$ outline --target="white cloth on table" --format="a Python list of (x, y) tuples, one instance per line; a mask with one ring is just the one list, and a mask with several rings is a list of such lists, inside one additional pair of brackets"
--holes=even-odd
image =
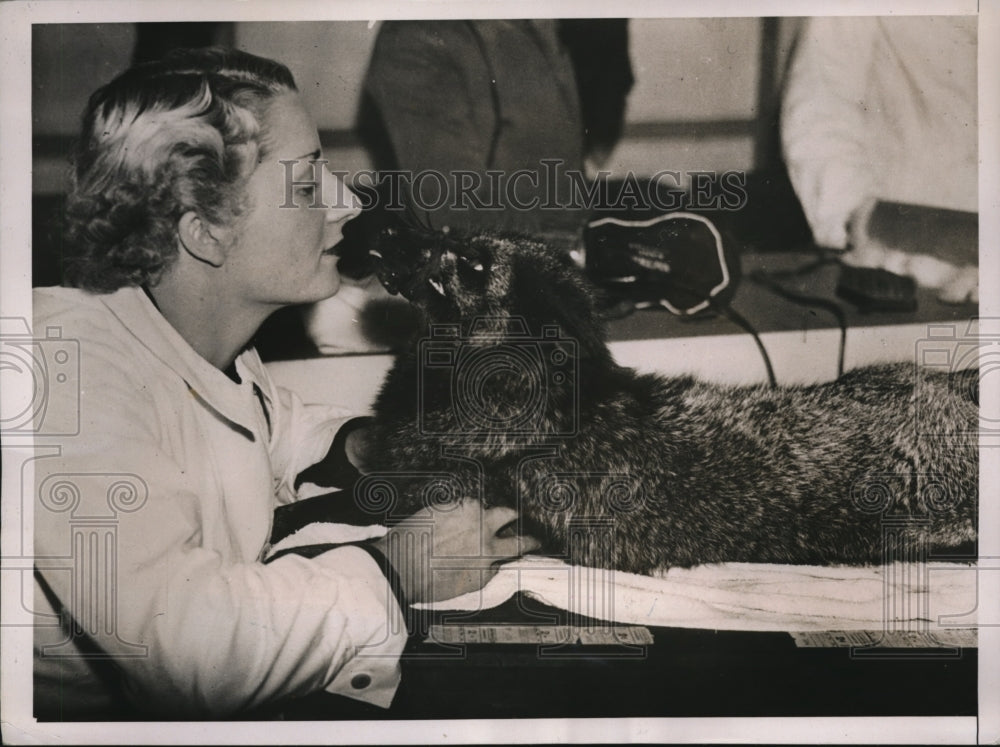
[[(754, 631), (882, 630), (885, 623), (923, 622), (948, 627), (948, 620), (961, 620), (961, 627), (974, 625), (977, 594), (976, 567), (968, 564), (928, 562), (926, 568), (901, 564), (865, 567), (730, 563), (671, 569), (654, 577), (569, 565), (557, 559), (527, 556), (504, 565), (482, 590), (440, 602), (414, 606), (442, 610), (476, 610), (496, 607), (520, 591), (546, 604), (600, 620), (636, 625)], [(904, 611), (893, 620), (885, 621), (887, 598), (898, 599), (908, 597), (910, 604), (893, 606)]]

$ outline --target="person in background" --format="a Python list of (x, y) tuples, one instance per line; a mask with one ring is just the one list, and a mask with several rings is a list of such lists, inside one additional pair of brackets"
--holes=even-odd
[(875, 209), (881, 202), (975, 213), (977, 209), (977, 37), (975, 16), (927, 17), (831, 17), (807, 19), (798, 40), (783, 95), (781, 129), (784, 156), (792, 183), (819, 246), (849, 250), (843, 261), (853, 264), (880, 267), (913, 277), (921, 284), (938, 289), (941, 300), (956, 302), (978, 299), (977, 249), (974, 230), (961, 242), (941, 241), (931, 254), (884, 242), (872, 217), (888, 214)]
[(588, 173), (595, 174), (605, 165), (623, 133), (627, 98), (635, 82), (629, 54), (629, 34), (628, 19), (601, 18), (597, 19), (578, 18), (558, 20), (558, 35), (571, 60), (579, 93), (582, 124), (584, 128), (584, 154)]
[[(338, 291), (337, 252), (344, 224), (359, 213), (352, 196), (332, 173), (312, 163), (322, 156), (317, 129), (284, 65), (237, 51), (207, 49), (175, 52), (161, 61), (133, 67), (94, 93), (86, 109), (68, 209), (68, 240), (78, 252), (68, 286), (34, 290), (35, 329), (59, 333), (66, 346), (53, 356), (64, 378), (54, 379), (37, 437), (35, 528), (35, 714), (40, 720), (233, 717), (278, 707), (290, 699), (325, 690), (388, 708), (399, 681), (405, 604), (453, 596), (480, 587), (495, 560), (519, 554), (519, 538), (496, 536), (517, 514), (468, 500), (386, 527), (358, 527), (312, 557), (289, 553), (266, 563), (275, 508), (306, 497), (299, 475), (318, 463), (336, 464), (341, 475), (365, 470), (364, 423), (325, 406), (307, 405), (274, 384), (249, 342), (264, 319), (281, 306), (324, 300)], [(467, 557), (463, 570), (440, 570), (457, 556)], [(281, 161), (293, 162), (291, 181)], [(64, 374), (76, 365), (78, 381)]]
[[(486, 205), (500, 208), (477, 209), (471, 200), (459, 205), (447, 204), (438, 209), (427, 209), (414, 198), (413, 211), (429, 228), (494, 228), (555, 235), (571, 242), (586, 217), (578, 210), (546, 210), (542, 206), (554, 188), (567, 185), (554, 182), (543, 160), (557, 161), (562, 171), (583, 172), (584, 133), (579, 97), (570, 56), (559, 38), (557, 20), (392, 21), (383, 24), (376, 40), (364, 85), (388, 136), (397, 168), (407, 172), (437, 171), (449, 178), (457, 172), (471, 172), (483, 179), (475, 192)], [(497, 195), (486, 177), (486, 171), (500, 171), (506, 179), (519, 171), (531, 174)], [(539, 204), (529, 209), (519, 206), (535, 202)]]
[[(496, 230), (532, 234), (572, 251), (580, 248), (583, 227), (589, 215), (588, 207), (573, 198), (574, 188), (582, 187), (607, 158), (621, 132), (627, 93), (634, 82), (628, 55), (627, 21), (622, 19), (526, 20), (394, 21), (381, 24), (364, 84), (361, 130), (381, 169), (411, 174), (443, 174), (449, 198), (436, 205), (441, 182), (428, 177), (412, 191), (403, 179), (405, 218), (433, 229)], [(316, 305), (307, 312), (307, 328), (322, 353), (344, 352), (342, 345), (353, 338), (364, 348), (363, 320), (372, 317), (370, 304), (377, 303), (387, 312), (391, 302), (369, 272), (360, 269), (348, 292)], [(378, 225), (395, 217), (374, 211), (362, 219)], [(390, 200), (383, 187), (380, 203)]]

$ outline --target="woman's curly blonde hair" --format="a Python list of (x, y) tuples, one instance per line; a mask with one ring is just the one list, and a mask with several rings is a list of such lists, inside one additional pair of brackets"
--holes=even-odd
[(91, 95), (84, 114), (82, 133), (75, 157), (72, 189), (67, 202), (67, 239), (74, 256), (68, 261), (66, 283), (96, 292), (110, 292), (126, 286), (153, 285), (177, 254), (177, 224), (184, 212), (195, 211), (211, 224), (224, 225), (239, 216), (244, 206), (244, 182), (262, 155), (261, 124), (266, 107), (276, 95), (297, 89), (289, 69), (277, 62), (236, 50), (208, 48), (175, 51), (162, 60), (133, 67)]

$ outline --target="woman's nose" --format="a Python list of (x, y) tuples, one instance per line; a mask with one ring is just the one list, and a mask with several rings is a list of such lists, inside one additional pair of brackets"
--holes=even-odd
[(332, 222), (345, 222), (359, 215), (362, 209), (360, 198), (355, 194), (341, 177), (324, 169), (324, 193), (332, 196), (333, 199), (328, 200), (327, 221)]

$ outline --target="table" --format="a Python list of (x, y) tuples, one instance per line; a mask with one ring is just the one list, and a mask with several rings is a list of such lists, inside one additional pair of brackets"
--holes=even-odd
[[(637, 650), (575, 645), (555, 650), (516, 644), (469, 644), (458, 650), (412, 638), (402, 658), (403, 681), (390, 709), (386, 710), (333, 695), (315, 695), (289, 706), (284, 716), (297, 720), (354, 719), (389, 720), (430, 719), (731, 717), (972, 716), (977, 713), (977, 650), (882, 650), (883, 656), (864, 656), (848, 648), (797, 648), (791, 634), (652, 627), (653, 644)], [(570, 622), (567, 613), (521, 597), (492, 610), (462, 616), (460, 623), (536, 623), (545, 615), (553, 624)], [(434, 613), (433, 622), (458, 623), (456, 613)]]

